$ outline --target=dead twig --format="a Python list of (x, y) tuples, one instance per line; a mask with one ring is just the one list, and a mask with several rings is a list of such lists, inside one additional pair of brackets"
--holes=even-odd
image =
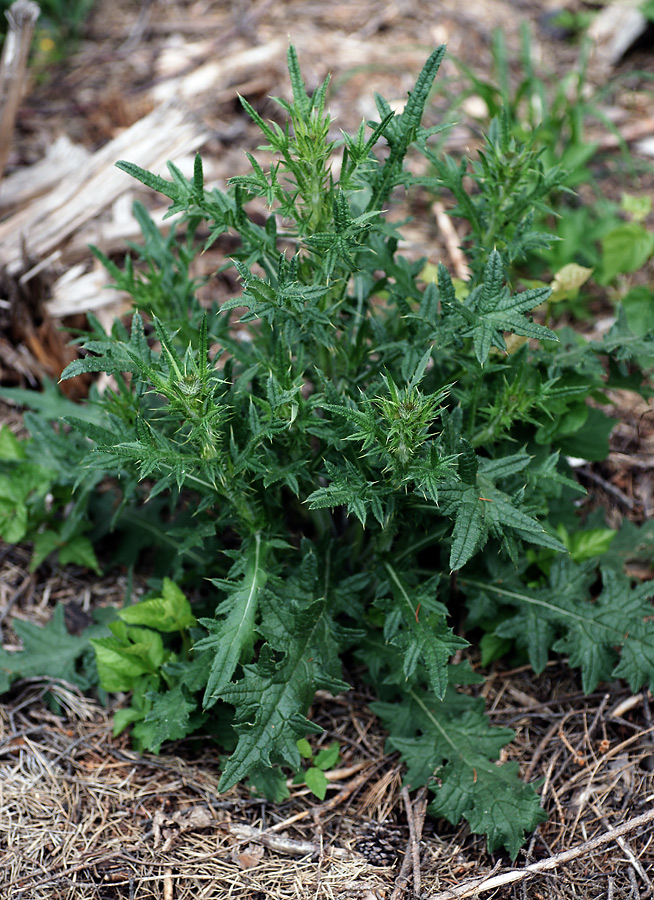
[(409, 870), (412, 866), (414, 883), (413, 892), (415, 897), (419, 897), (421, 885), (420, 858), (420, 844), (427, 806), (427, 789), (423, 785), (418, 792), (413, 807), (410, 800), (408, 787), (403, 787), (401, 791), (405, 806), (410, 837), (404, 856), (403, 862), (395, 881), (395, 886), (390, 900), (399, 900), (406, 887)]
[(447, 251), (453, 266), (456, 277), (464, 281), (468, 280), (470, 276), (470, 270), (467, 264), (465, 255), (461, 249), (460, 245), (461, 241), (452, 222), (452, 220), (446, 213), (443, 204), (439, 202), (432, 203), (432, 210), (439, 230), (442, 236)]
[(171, 867), (165, 869), (163, 879), (163, 900), (173, 900), (173, 873)]
[[(320, 844), (308, 841), (293, 839), (261, 830), (255, 827), (243, 824), (229, 824), (229, 833), (239, 839), (260, 844), (275, 852), (295, 856), (318, 856), (322, 851)], [(359, 855), (345, 849), (334, 847), (327, 850), (327, 855), (339, 859), (350, 859)]]
[[(615, 841), (620, 847), (629, 861), (630, 865), (642, 881), (647, 887), (647, 892), (648, 896), (654, 895), (654, 885), (648, 876), (639, 860), (630, 846), (623, 836), (618, 836)], [(591, 806), (600, 819), (605, 828), (610, 829), (608, 821), (598, 808), (594, 802)]]
[(602, 477), (591, 469), (584, 466), (578, 470), (581, 475), (599, 486), (627, 509), (632, 512), (635, 507), (635, 502), (616, 486)]
[[(595, 774), (607, 761), (620, 753), (629, 746), (643, 738), (654, 730), (654, 726), (647, 729), (638, 731), (633, 735), (619, 744), (613, 747), (600, 757), (597, 760), (591, 772), (591, 779), (594, 778)], [(569, 790), (571, 786), (583, 777), (588, 775), (588, 767), (580, 770), (562, 785), (561, 790)]]
[(555, 869), (564, 864), (594, 851), (599, 847), (617, 840), (626, 834), (654, 821), (654, 808), (645, 813), (631, 819), (619, 826), (611, 829), (569, 850), (558, 853), (546, 859), (520, 869), (514, 869), (493, 877), (477, 878), (431, 896), (428, 900), (457, 900), (491, 890), (501, 886), (521, 881), (531, 876)]
[(29, 573), (24, 579), (9, 599), (4, 607), (0, 612), (0, 642), (2, 639), (2, 629), (5, 621), (15, 604), (20, 598), (28, 587), (34, 582), (34, 573)]
[(114, 861), (123, 857), (122, 853), (119, 851), (106, 855), (94, 853), (90, 854), (84, 859), (71, 866), (69, 866), (58, 871), (51, 871), (47, 877), (43, 879), (32, 881), (29, 875), (27, 875), (5, 884), (5, 890), (10, 887), (14, 887), (20, 890), (26, 890), (28, 886), (32, 891), (37, 888), (57, 881), (79, 872), (91, 866), (96, 866)]
[(552, 738), (563, 726), (563, 725), (575, 712), (569, 711), (560, 719), (556, 719), (540, 741), (533, 754), (530, 762), (524, 776), (525, 783), (530, 782), (539, 761)]
[(427, 809), (427, 789), (425, 785), (418, 790), (412, 812), (413, 825), (412, 846), (413, 871), (414, 881), (414, 893), (417, 899), (420, 895), (421, 883), (420, 858), (420, 846), (425, 818)]

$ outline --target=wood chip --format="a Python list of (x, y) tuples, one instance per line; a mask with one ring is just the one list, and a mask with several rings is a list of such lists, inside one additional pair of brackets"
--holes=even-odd
[(197, 149), (208, 136), (205, 126), (181, 103), (173, 101), (158, 107), (92, 155), (85, 164), (66, 178), (47, 194), (0, 224), (0, 254), (10, 275), (16, 275), (24, 270), (26, 257), (34, 264), (53, 251), (112, 204), (122, 194), (132, 189), (134, 182), (127, 174), (114, 167), (117, 160), (126, 159), (141, 167), (158, 173), (165, 169), (165, 163)]

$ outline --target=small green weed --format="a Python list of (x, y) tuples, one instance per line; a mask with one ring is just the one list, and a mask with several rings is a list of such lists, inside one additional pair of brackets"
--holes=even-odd
[(314, 796), (321, 800), (325, 799), (328, 782), (325, 772), (333, 768), (338, 762), (340, 758), (340, 746), (338, 742), (333, 742), (327, 747), (319, 751), (314, 755), (309, 742), (305, 739), (300, 739), (297, 743), (298, 750), (303, 760), (307, 762), (307, 767), (299, 771), (293, 780), (295, 784), (305, 784)]
[[(573, 502), (583, 493), (565, 456), (606, 457), (612, 421), (590, 403), (615, 384), (639, 388), (654, 363), (654, 347), (639, 299), (619, 310), (615, 327), (599, 342), (590, 342), (569, 330), (553, 331), (545, 320), (550, 288), (522, 284), (516, 262), (553, 239), (535, 224), (567, 177), (560, 166), (546, 162), (536, 141), (520, 141), (504, 108), (499, 109), (476, 161), (442, 159), (430, 143), (439, 129), (422, 127), (423, 110), (445, 49), (433, 51), (399, 115), (377, 96), (378, 118), (336, 144), (326, 108), (327, 81), (309, 96), (292, 46), (287, 54), (293, 99), (278, 101), (289, 119), (284, 126), (267, 123), (244, 101), (275, 160), (268, 171), (251, 155), (251, 175), (234, 178), (226, 191), (205, 189), (200, 157), (190, 181), (171, 163), (169, 181), (123, 161), (119, 167), (166, 195), (189, 227), (185, 237), (158, 238), (141, 209), (147, 269), (110, 267), (137, 305), (129, 330), (118, 320), (108, 334), (94, 317), (82, 344), (86, 355), (66, 368), (65, 378), (84, 372), (109, 372), (115, 385), (64, 417), (68, 434), (54, 434), (42, 413), (28, 419), (35, 446), (64, 469), (74, 461), (78, 491), (110, 476), (121, 489), (113, 513), (146, 523), (148, 510), (163, 502), (166, 514), (151, 527), (174, 548), (154, 595), (120, 613), (107, 635), (93, 637), (101, 685), (108, 691), (132, 691), (130, 705), (116, 715), (117, 730), (130, 725), (137, 746), (158, 751), (165, 741), (210, 731), (225, 753), (220, 791), (243, 780), (271, 798), (284, 799), (289, 769), (320, 796), (325, 786), (321, 773), (337, 761), (335, 747), (314, 754), (306, 739), (322, 730), (306, 716), (316, 691), (346, 691), (341, 659), (359, 662), (378, 698), (372, 707), (389, 732), (388, 747), (402, 754), (409, 787), (430, 786), (432, 813), (486, 834), (490, 851), (504, 846), (514, 858), (529, 831), (545, 818), (534, 786), (521, 783), (516, 762), (497, 763), (514, 732), (490, 726), (475, 688), (484, 678), (469, 661), (449, 662), (469, 641), (452, 629), (451, 615), (467, 611), (466, 634), (487, 633), (486, 660), (509, 651), (524, 656), (541, 673), (552, 652), (567, 655), (590, 692), (602, 681), (624, 677), (634, 691), (654, 681), (653, 585), (630, 583), (606, 533), (578, 532)], [(397, 189), (416, 185), (449, 187), (472, 231), (466, 244), (471, 279), (456, 286), (442, 263), (429, 283), (424, 282), (425, 262), (398, 253), (402, 227), (384, 217)], [(190, 275), (192, 259), (227, 232), (240, 239), (234, 258), (243, 293), (206, 310), (199, 304)], [(416, 180), (404, 165), (410, 147), (428, 156), (437, 175)], [(581, 287), (584, 272), (559, 276), (556, 299)], [(190, 606), (199, 584), (212, 586), (209, 600)], [(265, 220), (250, 215), (252, 200), (268, 205)]]
[(100, 571), (93, 546), (86, 533), (92, 527), (86, 515), (86, 499), (84, 491), (73, 497), (74, 475), (62, 472), (58, 466), (48, 467), (34, 450), (34, 441), (19, 442), (5, 425), (0, 430), (0, 539), (10, 543), (30, 541), (34, 544), (29, 571), (33, 571), (53, 552), (61, 565), (72, 563)]
[[(455, 102), (462, 106), (471, 95), (482, 100), (487, 113), (478, 122), (485, 131), (499, 121), (505, 136), (503, 169), (489, 155), (489, 142), (479, 156), (473, 176), (480, 192), (493, 190), (497, 183), (508, 198), (519, 184), (518, 201), (532, 188), (532, 230), (548, 236), (540, 243), (532, 232), (529, 244), (516, 247), (510, 262), (515, 273), (547, 281), (572, 265), (588, 268), (596, 285), (608, 285), (621, 273), (637, 271), (652, 254), (651, 235), (644, 226), (640, 209), (619, 206), (603, 197), (599, 145), (588, 139), (588, 122), (594, 120), (621, 140), (620, 135), (602, 110), (602, 98), (610, 89), (610, 85), (592, 91), (586, 77), (587, 45), (582, 41), (578, 63), (562, 77), (537, 71), (528, 25), (523, 26), (517, 79), (510, 66), (503, 34), (497, 30), (492, 42), (493, 78), (485, 81), (462, 63), (457, 63), (464, 77), (464, 89)], [(475, 231), (477, 224), (460, 205), (452, 212), (470, 220), (474, 233), (469, 247), (492, 246), (487, 240), (506, 240), (517, 230), (511, 214), (516, 210), (507, 205), (502, 223), (486, 222), (486, 235)], [(453, 190), (454, 162), (431, 152), (441, 186)], [(588, 316), (583, 291), (571, 297), (551, 298), (550, 303), (563, 301), (577, 319)], [(593, 198), (593, 203), (580, 204), (573, 192), (583, 185)], [(524, 166), (529, 158), (532, 164), (555, 177), (549, 186), (543, 176)], [(622, 142), (623, 169), (633, 174), (634, 166)], [(537, 156), (530, 155), (529, 148), (538, 150)]]

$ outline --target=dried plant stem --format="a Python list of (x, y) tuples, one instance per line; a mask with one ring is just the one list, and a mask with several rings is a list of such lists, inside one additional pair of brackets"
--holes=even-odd
[(310, 815), (319, 816), (332, 810), (346, 800), (368, 780), (375, 766), (367, 766), (364, 772), (350, 781), (337, 795), (319, 807), (311, 809), (306, 809), (280, 822), (268, 829), (269, 833), (279, 831)]
[(38, 4), (29, 0), (16, 0), (7, 12), (8, 27), (0, 63), (0, 179), (9, 154), (17, 109), (23, 92), (26, 66), (34, 28), (40, 12)]
[(571, 849), (554, 855), (548, 858), (520, 869), (508, 871), (490, 878), (474, 879), (431, 896), (428, 900), (457, 900), (491, 890), (504, 885), (521, 881), (530, 876), (554, 869), (572, 860), (590, 853), (599, 847), (617, 840), (622, 836), (654, 821), (654, 809), (650, 809), (648, 812), (633, 818), (619, 826), (611, 829)]

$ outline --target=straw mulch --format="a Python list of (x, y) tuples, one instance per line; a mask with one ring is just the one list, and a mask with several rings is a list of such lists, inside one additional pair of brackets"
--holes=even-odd
[[(242, 787), (218, 796), (220, 760), (216, 746), (201, 739), (166, 746), (160, 756), (134, 754), (126, 737), (112, 738), (110, 712), (64, 683), (29, 680), (18, 683), (0, 711), (0, 866), (3, 899), (31, 900), (232, 898), (236, 899), (349, 898), (396, 900), (418, 896), (430, 900), (468, 896), (483, 876), (518, 879), (477, 895), (540, 900), (576, 898), (645, 898), (652, 893), (654, 870), (654, 727), (648, 694), (631, 695), (623, 685), (607, 685), (585, 698), (573, 673), (557, 660), (538, 678), (527, 669), (494, 669), (482, 688), (493, 724), (515, 728), (517, 735), (506, 756), (519, 759), (525, 780), (538, 781), (549, 820), (535, 832), (513, 866), (503, 854), (488, 856), (481, 837), (425, 816), (423, 798), (402, 791), (401, 768), (395, 755), (384, 755), (384, 736), (369, 709), (365, 686), (336, 698), (319, 693), (311, 715), (325, 730), (325, 741), (339, 740), (343, 756), (322, 804), (302, 786), (291, 786), (291, 799), (276, 806)], [(18, 592), (11, 614), (36, 620), (45, 618), (49, 597), (65, 603), (72, 612), (78, 609), (83, 573), (68, 569), (24, 586), (25, 552), (7, 548), (0, 572), (4, 609)], [(85, 584), (86, 604), (115, 602), (124, 584), (100, 580)], [(623, 835), (610, 834), (616, 826), (623, 826)], [(552, 859), (563, 851), (574, 858)], [(6, 647), (12, 631), (5, 625)]]

